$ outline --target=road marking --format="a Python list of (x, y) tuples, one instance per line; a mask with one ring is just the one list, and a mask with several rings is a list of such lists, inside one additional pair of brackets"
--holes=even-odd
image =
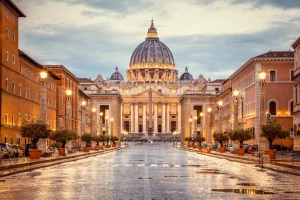
[(139, 164), (136, 166), (145, 166), (145, 164)]
[(157, 167), (157, 164), (151, 164), (152, 167)]
[(132, 166), (132, 164), (127, 164), (124, 166)]
[(180, 165), (174, 165), (174, 167), (180, 167)]
[(167, 164), (163, 164), (163, 167), (168, 168), (170, 166)]

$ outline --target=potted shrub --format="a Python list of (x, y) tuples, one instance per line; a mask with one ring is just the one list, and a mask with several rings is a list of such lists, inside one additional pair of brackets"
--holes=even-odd
[(90, 150), (92, 140), (93, 142), (93, 137), (90, 133), (86, 133), (82, 135), (81, 138), (82, 141), (86, 142), (86, 146), (84, 148), (84, 152), (89, 152)]
[(109, 136), (105, 136), (104, 141), (105, 139), (106, 143), (105, 148), (110, 148), (111, 146), (109, 143)]
[(238, 155), (243, 155), (245, 154), (245, 150), (242, 145), (243, 145), (243, 142), (252, 138), (250, 133), (246, 130), (242, 129), (236, 129), (238, 130), (233, 130), (229, 135), (230, 139), (233, 141), (239, 141), (240, 145), (240, 148), (238, 149), (237, 150)]
[(98, 151), (100, 150), (99, 142), (105, 141), (104, 140), (103, 136), (97, 135), (95, 135), (93, 141), (97, 142), (96, 143), (95, 150)]
[(51, 131), (46, 123), (45, 123), (41, 121), (32, 122), (24, 121), (21, 127), (20, 132), (23, 137), (27, 137), (30, 138), (33, 145), (33, 149), (29, 150), (30, 158), (33, 159), (39, 159), (41, 155), (41, 150), (39, 150), (37, 145), (40, 138), (44, 139), (48, 138)]
[(66, 150), (65, 146), (67, 142), (72, 140), (76, 140), (78, 137), (77, 133), (72, 131), (73, 130), (64, 129), (66, 130), (56, 130), (56, 131), (51, 133), (50, 135), (50, 139), (54, 140), (62, 144), (62, 146), (63, 147), (59, 148), (58, 147), (59, 155), (66, 156)]
[(199, 135), (197, 135), (195, 139), (196, 140), (194, 141), (199, 143), (199, 149), (203, 148), (202, 147), (202, 145), (201, 145), (204, 140), (205, 142), (205, 138), (203, 136)]
[(119, 141), (119, 138), (117, 136), (113, 136), (112, 139), (112, 144), (113, 142), (112, 147), (116, 147), (116, 141)]
[(191, 137), (186, 137), (185, 140), (186, 141), (188, 142), (187, 147), (188, 148), (192, 147), (191, 146), (190, 143), (192, 139)]
[(279, 138), (283, 138), (287, 137), (289, 133), (287, 131), (283, 131), (281, 125), (277, 123), (278, 122), (274, 119), (272, 120), (268, 120), (266, 125), (262, 125), (262, 135), (260, 136), (266, 137), (269, 143), (269, 148), (270, 150), (266, 150), (264, 153), (265, 155), (269, 155), (270, 157), (270, 159), (275, 159), (276, 155), (276, 150), (271, 150), (272, 149), (272, 143), (274, 139)]
[(224, 153), (226, 150), (225, 146), (224, 148), (223, 146), (224, 142), (228, 141), (229, 139), (228, 135), (227, 135), (222, 132), (215, 132), (213, 135), (214, 140), (219, 143), (220, 143), (221, 147), (219, 148), (219, 152), (222, 153)]

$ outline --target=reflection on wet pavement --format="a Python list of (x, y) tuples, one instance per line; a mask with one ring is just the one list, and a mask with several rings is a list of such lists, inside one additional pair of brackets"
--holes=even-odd
[(87, 158), (31, 171), (6, 177), (0, 179), (0, 199), (177, 199), (181, 200), (190, 199), (294, 199), (300, 199), (300, 194), (297, 190), (300, 185), (300, 177), (286, 174), (282, 174), (268, 170), (260, 171), (252, 164), (247, 164), (232, 162), (225, 160), (185, 151), (175, 148), (171, 144), (163, 143), (136, 145), (133, 142), (128, 149)]

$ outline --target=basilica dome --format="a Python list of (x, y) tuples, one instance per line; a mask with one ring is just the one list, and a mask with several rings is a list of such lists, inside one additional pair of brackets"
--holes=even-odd
[(111, 75), (110, 80), (124, 80), (122, 75), (123, 74), (119, 73), (118, 68), (117, 66), (115, 69), (115, 72)]
[(167, 69), (175, 69), (175, 64), (173, 56), (170, 50), (164, 43), (159, 40), (156, 28), (154, 27), (153, 20), (152, 20), (150, 28), (148, 30), (147, 37), (144, 42), (137, 46), (132, 55), (130, 61), (130, 68), (133, 69), (156, 68)]
[(185, 81), (194, 80), (192, 75), (188, 72), (188, 68), (186, 66), (185, 71), (180, 77), (180, 81)]

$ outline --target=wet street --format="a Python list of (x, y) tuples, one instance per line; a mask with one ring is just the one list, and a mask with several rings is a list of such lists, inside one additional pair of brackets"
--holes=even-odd
[(187, 199), (300, 199), (300, 177), (291, 175), (283, 174), (267, 170), (263, 171), (253, 165), (238, 163), (185, 151), (175, 148), (169, 143), (138, 144), (130, 143), (129, 148), (72, 162), (67, 163), (6, 177), (0, 179), (0, 199), (121, 199), (178, 199), (182, 200)]

